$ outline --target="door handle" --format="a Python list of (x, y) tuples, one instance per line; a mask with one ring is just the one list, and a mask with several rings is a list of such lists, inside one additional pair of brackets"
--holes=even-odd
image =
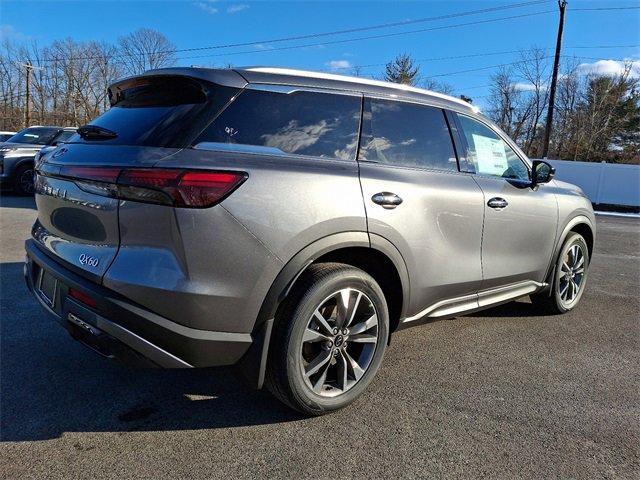
[(372, 196), (372, 201), (386, 209), (394, 209), (403, 202), (402, 198), (394, 193), (388, 192), (379, 192)]
[(508, 206), (508, 202), (504, 199), (500, 197), (494, 197), (489, 200), (487, 204), (490, 207), (496, 209), (502, 209)]

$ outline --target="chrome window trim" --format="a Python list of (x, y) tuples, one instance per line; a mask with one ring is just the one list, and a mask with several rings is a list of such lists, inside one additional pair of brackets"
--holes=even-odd
[(306, 86), (300, 86), (284, 84), (262, 83), (249, 83), (243, 90), (261, 91), (286, 94), (290, 94), (302, 92), (315, 93), (361, 97), (363, 96), (362, 92), (354, 90), (329, 89), (329, 88)]

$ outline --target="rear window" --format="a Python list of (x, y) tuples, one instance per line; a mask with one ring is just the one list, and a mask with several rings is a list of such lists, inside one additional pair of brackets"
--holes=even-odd
[(301, 91), (289, 93), (255, 90), (244, 90), (198, 138), (195, 143), (196, 148), (220, 148), (276, 154), (286, 154), (354, 160), (356, 152), (360, 117), (361, 97), (348, 95)]
[(193, 140), (207, 125), (238, 90), (233, 88), (218, 86), (208, 82), (185, 77), (170, 76), (140, 77), (120, 82), (109, 89), (111, 108), (89, 124), (100, 126), (117, 133), (118, 137), (108, 140), (84, 140), (78, 134), (71, 137), (70, 142), (182, 148), (190, 145)]
[(457, 162), (449, 130), (443, 111), (438, 108), (403, 102), (366, 98), (363, 116), (363, 129), (359, 159), (367, 161), (398, 166), (427, 168), (445, 170), (457, 170)]
[(75, 131), (66, 130), (66, 131), (61, 132), (55, 139), (55, 143), (60, 143), (68, 141), (75, 133)]

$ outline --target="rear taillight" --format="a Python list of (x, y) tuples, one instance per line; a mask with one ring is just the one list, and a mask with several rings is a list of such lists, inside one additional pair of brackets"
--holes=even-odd
[(243, 172), (187, 170), (175, 169), (124, 169), (108, 167), (63, 166), (57, 175), (75, 181), (79, 187), (92, 193), (140, 202), (196, 208), (209, 207), (219, 202), (246, 180), (247, 174)]

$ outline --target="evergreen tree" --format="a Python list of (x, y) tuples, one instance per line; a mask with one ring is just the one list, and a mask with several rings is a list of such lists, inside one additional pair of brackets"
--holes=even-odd
[(415, 85), (419, 78), (419, 66), (415, 66), (413, 60), (409, 54), (402, 54), (397, 56), (394, 60), (386, 64), (385, 71), (385, 80), (391, 82), (409, 85)]

